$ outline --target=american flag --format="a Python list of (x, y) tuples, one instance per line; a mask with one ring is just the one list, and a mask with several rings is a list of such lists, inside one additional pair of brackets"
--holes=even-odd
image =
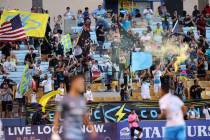
[(6, 22), (1, 25), (0, 32), (0, 42), (10, 42), (14, 41), (23, 40), (27, 38), (26, 33), (22, 25), (22, 24), (21, 20), (20, 15), (18, 15), (16, 16), (9, 21)]

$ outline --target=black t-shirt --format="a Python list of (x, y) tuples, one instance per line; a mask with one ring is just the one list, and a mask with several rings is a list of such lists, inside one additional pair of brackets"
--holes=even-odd
[(38, 111), (34, 113), (32, 117), (32, 124), (34, 125), (38, 125), (42, 124), (42, 117), (43, 113), (40, 111)]
[(190, 20), (192, 19), (189, 19), (185, 18), (183, 22), (184, 26), (187, 27), (193, 27), (194, 25), (192, 21)]
[(25, 63), (27, 61), (33, 64), (35, 62), (36, 54), (34, 53), (30, 54), (32, 53), (27, 53), (25, 57)]
[(99, 29), (96, 30), (97, 41), (101, 41), (104, 42), (105, 40), (104, 31), (103, 31)]
[(191, 98), (196, 99), (200, 98), (202, 90), (202, 88), (198, 85), (194, 85), (190, 88), (190, 92)]
[(58, 60), (55, 58), (54, 58), (50, 60), (49, 63), (49, 67), (51, 67), (55, 68), (58, 63)]
[(12, 48), (10, 44), (6, 44), (2, 49), (2, 55), (3, 53), (6, 57), (7, 59), (8, 55), (9, 57), (12, 49)]
[(200, 11), (198, 10), (194, 10), (192, 14), (194, 18), (195, 17), (199, 17), (198, 16), (200, 13)]
[(172, 22), (173, 26), (174, 26), (178, 18), (174, 16), (172, 16), (172, 18), (173, 24)]

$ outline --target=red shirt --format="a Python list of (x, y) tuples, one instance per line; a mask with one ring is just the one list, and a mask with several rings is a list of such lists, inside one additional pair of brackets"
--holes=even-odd
[(197, 27), (200, 32), (200, 34), (206, 33), (205, 32), (206, 21), (202, 18), (201, 18), (199, 19), (198, 19), (197, 23)]

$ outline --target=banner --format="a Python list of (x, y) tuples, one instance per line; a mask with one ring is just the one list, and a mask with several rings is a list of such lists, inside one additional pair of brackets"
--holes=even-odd
[[(94, 122), (109, 122), (113, 123), (118, 122), (123, 122), (127, 121), (127, 118), (130, 113), (131, 108), (132, 109), (135, 109), (135, 111), (138, 115), (141, 120), (158, 120), (158, 115), (160, 114), (160, 110), (157, 102), (153, 102), (149, 101), (151, 102), (144, 102), (138, 103), (140, 102), (122, 103), (97, 103), (89, 105), (88, 106), (88, 107), (91, 112), (91, 120)], [(205, 116), (203, 113), (203, 105), (210, 100), (203, 100), (201, 101), (197, 101), (195, 107), (196, 112), (200, 117), (201, 118), (205, 118)], [(53, 122), (54, 118), (55, 105), (51, 105), (46, 107), (46, 112), (48, 112), (50, 121)], [(31, 117), (36, 110), (37, 109), (29, 106), (28, 106), (26, 110), (27, 110), (27, 120), (30, 124)], [(186, 107), (190, 105), (190, 101), (189, 103), (185, 103)]]
[[(187, 124), (186, 130), (187, 136), (187, 140), (208, 140), (210, 135), (209, 136), (210, 132), (209, 125), (210, 127), (210, 121), (202, 120), (194, 120), (190, 121), (186, 121), (186, 126)], [(140, 122), (140, 127), (143, 128), (143, 132), (141, 136), (142, 140), (162, 140), (165, 127), (165, 121), (144, 121)], [(118, 139), (116, 140), (130, 140), (130, 130), (127, 122), (117, 123), (118, 132), (117, 137), (118, 135)], [(137, 135), (136, 132), (135, 134)], [(136, 136), (135, 137), (136, 139)]]
[(27, 36), (36, 37), (43, 37), (45, 36), (46, 26), (48, 21), (49, 15), (47, 14), (42, 14), (27, 12), (23, 11), (19, 11), (13, 10), (9, 11), (5, 10), (2, 15), (1, 18), (1, 23), (8, 21), (14, 17), (15, 16), (19, 14), (20, 14), (22, 23), (26, 31)]
[(131, 67), (132, 71), (135, 71), (133, 72), (140, 70), (144, 70), (150, 68), (152, 65), (152, 55), (151, 53), (143, 52), (132, 52), (132, 60)]
[[(118, 123), (95, 124), (92, 127), (88, 127), (84, 125), (81, 128), (81, 130), (84, 134), (85, 140), (130, 140), (130, 130), (127, 122), (122, 122)], [(52, 126), (46, 126), (27, 126), (21, 127), (17, 126), (13, 127), (4, 127), (4, 132), (5, 140), (50, 140), (52, 130)], [(209, 140), (210, 131), (209, 127), (210, 125), (210, 121), (202, 120), (194, 120), (190, 121), (186, 121), (186, 126), (187, 140)], [(140, 123), (140, 127), (143, 128), (143, 132), (141, 136), (142, 140), (162, 140), (163, 138), (165, 126), (166, 121), (141, 121)], [(95, 131), (97, 135), (94, 139), (90, 136), (93, 131)], [(59, 132), (62, 136), (62, 130), (63, 132), (62, 126), (59, 131)], [(135, 131), (135, 135), (137, 135), (136, 133)]]
[[(4, 127), (4, 132), (5, 140), (51, 140), (52, 126), (29, 126), (21, 127), (15, 126), (17, 127)], [(81, 130), (84, 134), (85, 140), (117, 140), (117, 125), (113, 124), (95, 124), (91, 127), (88, 127), (84, 125), (81, 128)], [(91, 133), (95, 132), (94, 131), (96, 132), (97, 136), (94, 138), (91, 137)], [(61, 136), (62, 134), (62, 128), (60, 128), (59, 132)]]

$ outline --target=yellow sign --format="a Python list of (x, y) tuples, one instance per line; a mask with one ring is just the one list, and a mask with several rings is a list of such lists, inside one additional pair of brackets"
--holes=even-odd
[(125, 9), (130, 12), (133, 10), (131, 9), (137, 8), (137, 3), (135, 2), (133, 2), (129, 0), (120, 0), (119, 5), (119, 9), (123, 8), (124, 9)]
[(46, 27), (48, 20), (49, 16), (48, 14), (44, 14), (34, 13), (22, 11), (13, 10), (9, 11), (5, 10), (2, 15), (1, 18), (1, 24), (5, 22), (10, 20), (11, 19), (15, 16), (19, 14), (20, 14), (21, 20), (25, 30), (26, 30), (27, 36), (36, 37), (44, 37), (45, 35)]

